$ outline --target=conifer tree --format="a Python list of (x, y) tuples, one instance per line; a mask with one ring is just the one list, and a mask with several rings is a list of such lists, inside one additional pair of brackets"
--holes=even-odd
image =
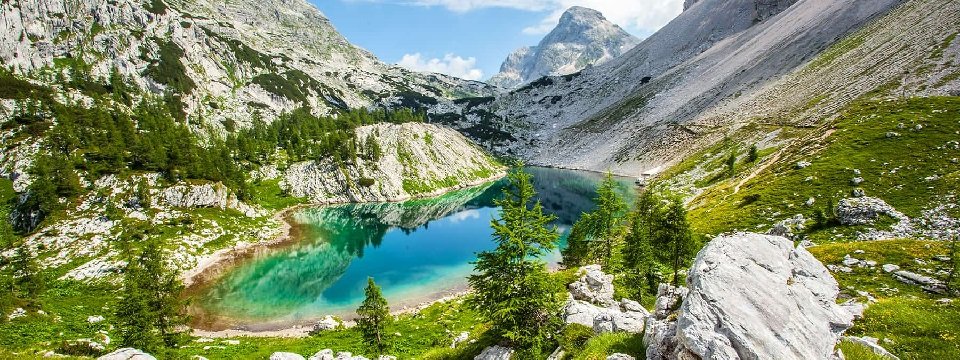
[(565, 265), (569, 267), (586, 265), (588, 261), (601, 261), (606, 269), (610, 269), (613, 264), (614, 249), (622, 231), (621, 223), (627, 208), (626, 203), (616, 192), (616, 181), (612, 178), (612, 174), (607, 173), (597, 190), (596, 209), (589, 213), (583, 214), (574, 226), (568, 238), (568, 246), (563, 252)]
[(469, 283), (476, 293), (470, 301), (474, 308), (492, 324), (491, 333), (502, 338), (515, 348), (523, 352), (522, 357), (541, 358), (541, 351), (550, 344), (550, 338), (559, 327), (558, 313), (560, 305), (559, 285), (550, 280), (545, 264), (538, 258), (554, 248), (559, 235), (555, 227), (548, 225), (555, 217), (544, 214), (540, 202), (535, 200), (536, 193), (531, 182), (532, 176), (519, 166), (508, 175), (509, 184), (504, 190), (504, 197), (495, 203), (501, 208), (499, 218), (492, 221), (496, 249), (478, 254), (478, 259), (475, 263), (476, 274), (469, 277)]
[(182, 333), (177, 332), (177, 328), (187, 320), (180, 313), (184, 305), (180, 297), (183, 287), (177, 275), (163, 260), (161, 243), (157, 240), (151, 239), (144, 242), (143, 248), (138, 256), (130, 258), (124, 270), (123, 287), (122, 291), (123, 297), (117, 307), (116, 314), (118, 319), (122, 345), (149, 351), (158, 351), (165, 347), (174, 347), (180, 342)]
[(390, 323), (391, 317), (387, 301), (382, 295), (380, 287), (376, 285), (373, 278), (368, 278), (368, 282), (365, 292), (365, 299), (356, 312), (358, 313), (357, 325), (363, 336), (364, 341), (370, 346), (376, 349), (379, 353), (383, 353), (385, 346), (385, 327)]
[(668, 207), (659, 226), (659, 231), (657, 245), (660, 255), (659, 257), (662, 262), (670, 264), (673, 271), (673, 275), (672, 282), (674, 286), (679, 286), (679, 270), (693, 254), (695, 250), (695, 242), (688, 222), (686, 218), (686, 211), (682, 202), (678, 199), (674, 199)]
[(644, 284), (652, 291), (656, 285), (658, 273), (656, 259), (652, 242), (658, 231), (657, 227), (662, 221), (663, 212), (660, 208), (659, 199), (650, 191), (643, 191), (638, 198), (635, 209), (631, 214), (630, 230), (625, 239), (625, 243), (622, 250), (625, 268), (630, 280), (638, 290), (636, 295), (642, 298)]
[(38, 307), (38, 301), (40, 293), (45, 289), (45, 283), (43, 277), (33, 255), (27, 244), (21, 244), (16, 250), (11, 266), (14, 270), (14, 285), (18, 291), (18, 297), (29, 301), (34, 307)]
[(732, 178), (735, 176), (735, 169), (737, 157), (735, 152), (731, 152), (729, 156), (726, 161), (727, 172), (729, 177)]
[(753, 144), (748, 152), (747, 161), (752, 163), (753, 162), (757, 161), (759, 157), (758, 152), (758, 148), (756, 144)]

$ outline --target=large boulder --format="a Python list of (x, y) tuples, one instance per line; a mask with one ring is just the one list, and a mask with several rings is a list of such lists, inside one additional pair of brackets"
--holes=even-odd
[(240, 201), (232, 191), (221, 183), (208, 183), (197, 185), (179, 185), (166, 188), (161, 191), (161, 199), (169, 206), (184, 208), (217, 208), (222, 210), (233, 209), (251, 217), (260, 216), (260, 212), (256, 209)]
[(156, 358), (149, 354), (133, 348), (122, 348), (108, 354), (102, 356), (97, 359), (99, 360), (156, 360)]
[[(792, 241), (782, 237), (749, 233), (738, 233), (717, 237), (701, 250), (689, 272), (687, 283), (689, 290), (678, 312), (675, 332), (676, 348), (663, 358), (742, 359), (828, 359), (834, 357), (834, 349), (842, 333), (852, 325), (853, 315), (835, 302), (839, 291), (838, 284), (823, 265), (803, 248), (794, 248)], [(663, 331), (670, 332), (669, 325), (661, 325)]]
[(901, 213), (881, 199), (870, 197), (860, 197), (858, 198), (847, 198), (840, 201), (835, 210), (838, 220), (844, 225), (866, 225), (871, 224), (878, 219), (880, 215), (886, 215), (900, 221), (909, 220), (907, 216)]

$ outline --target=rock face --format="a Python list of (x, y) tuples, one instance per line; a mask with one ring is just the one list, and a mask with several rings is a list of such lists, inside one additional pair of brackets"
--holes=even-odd
[(425, 197), (439, 194), (454, 189), (480, 184), (501, 177), (505, 170), (482, 150), (456, 131), (428, 124), (408, 123), (404, 124), (380, 124), (362, 127), (356, 130), (358, 139), (374, 139), (384, 151), (381, 158), (376, 161), (360, 159), (350, 166), (341, 168), (331, 161), (297, 163), (290, 166), (283, 175), (281, 186), (297, 197), (305, 197), (315, 203), (372, 202), (401, 201), (416, 197)]
[(657, 328), (647, 327), (649, 339), (657, 338), (675, 346), (674, 350), (652, 345), (647, 358), (673, 358), (734, 359), (828, 359), (833, 357), (834, 348), (844, 330), (851, 326), (853, 316), (835, 302), (840, 289), (825, 267), (803, 248), (794, 248), (792, 241), (781, 237), (748, 233), (738, 233), (716, 238), (701, 250), (689, 272), (687, 283), (690, 289), (679, 310), (674, 331), (670, 324), (659, 323)]
[(133, 348), (122, 348), (110, 353), (102, 356), (97, 359), (99, 360), (157, 360), (154, 356)]
[(189, 208), (217, 208), (222, 210), (233, 209), (252, 217), (261, 216), (260, 211), (238, 200), (231, 190), (221, 183), (213, 184), (191, 185), (181, 185), (169, 187), (162, 190), (161, 195), (162, 199), (169, 205), (174, 207)]
[(588, 66), (601, 64), (630, 50), (638, 43), (638, 39), (607, 19), (598, 11), (574, 5), (561, 16), (559, 23), (537, 46), (520, 48), (510, 55), (502, 65), (499, 73), (492, 77), (488, 83), (509, 89), (515, 88), (545, 76), (567, 75), (581, 70)]
[(564, 307), (564, 321), (569, 324), (578, 324), (590, 327), (597, 333), (610, 332), (620, 332), (639, 333), (643, 332), (645, 319), (649, 313), (638, 303), (628, 299), (624, 299), (618, 302), (613, 299), (614, 290), (613, 283), (613, 276), (603, 273), (599, 265), (591, 265), (580, 268), (581, 278), (568, 286), (570, 297)]

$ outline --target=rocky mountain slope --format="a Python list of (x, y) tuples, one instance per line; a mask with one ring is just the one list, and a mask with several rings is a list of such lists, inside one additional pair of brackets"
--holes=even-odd
[(561, 17), (557, 26), (540, 41), (539, 45), (520, 48), (510, 55), (501, 66), (500, 72), (492, 77), (487, 83), (509, 89), (513, 89), (545, 76), (554, 76), (572, 74), (590, 66), (604, 63), (632, 49), (640, 40), (608, 20), (598, 11), (578, 6), (574, 6), (567, 10)]
[(755, 123), (787, 121), (806, 125), (822, 123), (833, 109), (886, 84), (902, 83), (905, 93), (923, 95), (950, 93), (960, 85), (955, 76), (957, 65), (952, 58), (958, 48), (950, 36), (957, 31), (957, 1), (888, 0), (876, 1), (726, 1), (704, 0), (691, 4), (684, 13), (628, 53), (609, 62), (574, 75), (546, 78), (505, 95), (441, 104), (433, 109), (434, 117), (459, 129), (499, 152), (517, 155), (534, 163), (597, 170), (609, 169), (628, 176), (659, 169), (723, 138), (730, 130)]
[(220, 128), (222, 119), (246, 123), (256, 112), (269, 119), (281, 112), (304, 106), (310, 106), (315, 114), (329, 114), (336, 110), (374, 105), (397, 106), (422, 106), (446, 98), (490, 93), (488, 85), (434, 74), (420, 74), (382, 63), (370, 53), (347, 42), (315, 7), (303, 0), (238, 1), (174, 0), (56, 1), (17, 1), (0, 3), (0, 39), (5, 45), (0, 51), (3, 64), (15, 72), (43, 82), (65, 72), (81, 72), (106, 79), (114, 68), (142, 88), (165, 95), (181, 105), (183, 117), (202, 119), (207, 127)]

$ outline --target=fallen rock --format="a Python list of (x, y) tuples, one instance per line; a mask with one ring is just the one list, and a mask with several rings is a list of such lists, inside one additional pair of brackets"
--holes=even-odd
[(510, 348), (504, 347), (498, 345), (494, 345), (485, 349), (478, 355), (473, 360), (508, 360), (513, 356), (514, 350)]
[(887, 215), (899, 220), (910, 220), (907, 216), (901, 213), (882, 200), (877, 198), (869, 197), (861, 197), (857, 198), (847, 198), (840, 201), (836, 208), (836, 213), (839, 221), (844, 225), (866, 225), (871, 224), (881, 215)]
[(888, 359), (899, 360), (899, 358), (878, 344), (877, 338), (864, 337), (844, 336), (843, 340), (858, 344), (868, 348), (875, 354)]
[(796, 233), (804, 232), (806, 220), (802, 214), (798, 214), (793, 217), (785, 219), (778, 222), (766, 233), (769, 235), (780, 236), (790, 238), (794, 238)]
[(272, 360), (305, 360), (305, 358), (298, 354), (286, 352), (274, 352), (269, 359)]
[(634, 360), (636, 359), (632, 356), (625, 354), (619, 353), (615, 353), (611, 355), (610, 355), (605, 359), (608, 360)]
[(654, 321), (647, 328), (651, 340), (660, 339), (661, 343), (650, 343), (647, 354), (649, 360), (652, 347), (676, 345), (673, 349), (655, 349), (652, 353), (660, 358), (725, 359), (831, 359), (834, 355), (834, 348), (844, 330), (852, 326), (853, 315), (835, 302), (839, 292), (837, 283), (824, 266), (803, 248), (794, 248), (792, 241), (783, 237), (746, 233), (719, 236), (701, 250), (688, 274), (689, 292), (680, 306), (673, 343), (668, 338), (671, 330), (669, 325)]
[(945, 284), (941, 281), (930, 277), (903, 270), (899, 270), (892, 273), (895, 279), (904, 283), (921, 286), (926, 291), (937, 293), (944, 293), (946, 290)]
[(455, 349), (457, 345), (464, 342), (468, 340), (469, 338), (470, 333), (465, 331), (463, 332), (462, 332), (455, 338), (453, 340), (450, 347)]
[(604, 273), (601, 269), (600, 265), (589, 265), (581, 268), (578, 273), (581, 277), (576, 281), (572, 283), (568, 286), (569, 291), (575, 300), (579, 300), (604, 306), (609, 306), (615, 303), (613, 296), (614, 292), (613, 283), (613, 276)]
[(102, 356), (97, 359), (99, 360), (156, 360), (156, 358), (149, 354), (133, 348), (122, 348), (108, 354)]
[(338, 320), (331, 316), (327, 315), (322, 319), (314, 324), (313, 328), (313, 332), (320, 332), (324, 331), (333, 330), (340, 326), (342, 324)]

